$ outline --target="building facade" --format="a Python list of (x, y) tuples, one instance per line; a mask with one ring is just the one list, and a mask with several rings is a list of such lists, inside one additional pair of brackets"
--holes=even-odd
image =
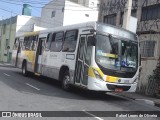
[[(137, 30), (137, 34), (139, 35), (141, 54), (142, 60), (141, 62), (142, 68), (139, 84), (138, 91), (148, 94), (145, 92), (148, 91), (150, 83), (148, 77), (153, 74), (153, 71), (156, 67), (159, 60), (160, 54), (160, 0), (133, 0), (131, 14), (131, 16), (138, 18)], [(102, 22), (122, 27), (124, 10), (127, 0), (101, 0), (100, 4), (99, 21)]]
[(53, 0), (47, 4), (42, 8), (41, 17), (41, 25), (42, 27), (51, 28), (60, 26), (64, 26), (74, 24), (86, 22), (91, 21), (97, 21), (98, 19), (98, 10), (96, 9), (90, 8), (87, 6), (83, 6), (85, 5), (80, 4), (80, 1), (72, 0)]
[(23, 34), (22, 33), (34, 31), (35, 27), (37, 30), (36, 25), (40, 25), (40, 19), (39, 17), (35, 17), (23, 15), (17, 15), (17, 16), (9, 18), (10, 19), (1, 20), (0, 23), (0, 62), (10, 62), (11, 60), (13, 44), (14, 44), (15, 36), (19, 34)]
[(74, 2), (81, 5), (94, 9), (98, 9), (99, 7), (99, 0), (68, 0)]

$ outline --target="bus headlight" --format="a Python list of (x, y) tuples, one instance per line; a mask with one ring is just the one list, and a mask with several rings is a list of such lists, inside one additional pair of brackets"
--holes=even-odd
[(104, 81), (103, 77), (103, 73), (99, 70), (95, 68), (91, 67), (89, 67), (88, 76), (99, 79), (99, 80), (103, 80)]
[(103, 79), (97, 70), (93, 69), (93, 73), (94, 72), (96, 78), (104, 81)]

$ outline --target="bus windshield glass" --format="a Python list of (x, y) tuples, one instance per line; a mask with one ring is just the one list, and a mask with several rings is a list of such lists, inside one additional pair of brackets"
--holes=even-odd
[(104, 68), (118, 71), (135, 72), (133, 71), (137, 70), (138, 64), (138, 43), (134, 42), (133, 42), (129, 40), (128, 41), (124, 39), (115, 38), (111, 36), (100, 35), (100, 34), (96, 36), (96, 60), (97, 64), (103, 67)]

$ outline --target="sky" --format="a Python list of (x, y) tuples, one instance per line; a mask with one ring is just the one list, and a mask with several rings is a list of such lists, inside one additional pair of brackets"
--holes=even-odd
[(31, 5), (32, 7), (32, 16), (40, 16), (41, 14), (41, 7), (42, 7), (50, 1), (52, 0), (0, 0), (0, 19), (6, 19), (11, 17), (12, 16), (21, 15), (22, 13), (23, 4), (27, 4), (26, 3)]

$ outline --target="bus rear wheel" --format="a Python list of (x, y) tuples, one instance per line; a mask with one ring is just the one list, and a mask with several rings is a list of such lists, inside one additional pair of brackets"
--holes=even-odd
[(70, 83), (69, 85), (70, 77), (69, 72), (68, 71), (64, 73), (62, 81), (62, 88), (67, 91), (69, 91), (71, 88)]
[(26, 76), (28, 75), (27, 66), (26, 62), (24, 62), (22, 66), (22, 73), (25, 77)]

